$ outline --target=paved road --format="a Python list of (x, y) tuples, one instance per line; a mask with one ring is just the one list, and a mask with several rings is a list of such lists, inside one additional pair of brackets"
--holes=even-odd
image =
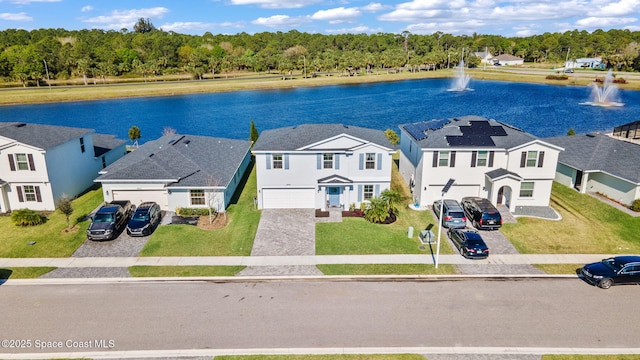
[[(541, 352), (582, 351), (640, 352), (637, 331), (640, 315), (637, 311), (638, 286), (625, 286), (602, 290), (576, 279), (493, 281), (486, 280), (377, 282), (281, 281), (229, 283), (190, 281), (116, 283), (73, 285), (0, 285), (0, 301), (7, 310), (0, 321), (4, 339), (63, 341), (63, 349), (0, 349), (0, 353), (17, 353), (75, 351), (74, 356), (92, 357), (87, 351), (112, 351), (159, 350), (168, 353), (175, 350), (200, 349), (203, 355), (224, 349), (228, 354), (235, 350), (274, 349), (278, 351), (318, 352), (324, 349), (366, 348), (368, 352), (384, 349), (415, 348), (426, 353), (449, 351), (482, 353), (507, 348)], [(111, 348), (71, 349), (65, 344), (67, 340), (79, 342), (99, 340)]]

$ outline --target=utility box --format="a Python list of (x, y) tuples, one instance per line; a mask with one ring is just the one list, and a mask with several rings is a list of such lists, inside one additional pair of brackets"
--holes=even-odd
[(433, 232), (430, 230), (422, 230), (419, 235), (420, 241), (424, 244), (431, 244), (435, 242)]
[(412, 238), (413, 237), (414, 229), (412, 226), (409, 226), (408, 229), (408, 238)]

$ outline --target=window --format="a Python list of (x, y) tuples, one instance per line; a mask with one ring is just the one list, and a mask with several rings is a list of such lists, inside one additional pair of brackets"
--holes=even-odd
[(537, 156), (537, 151), (529, 151), (527, 152), (526, 167), (534, 167), (536, 166)]
[(366, 153), (365, 169), (375, 169), (375, 153)]
[(363, 199), (365, 200), (369, 200), (374, 197), (374, 186), (372, 185), (364, 185), (363, 190)]
[(449, 158), (450, 152), (448, 151), (440, 151), (439, 154), (439, 159), (438, 166), (442, 167), (446, 167), (449, 166)]
[(520, 197), (533, 197), (534, 183), (532, 182), (522, 182), (520, 188)]
[(15, 157), (18, 171), (19, 170), (29, 170), (29, 164), (28, 159), (26, 154), (15, 154)]
[(35, 187), (35, 186), (28, 185), (24, 185), (26, 186), (23, 186), (24, 197), (25, 201), (37, 202), (37, 199)]
[(333, 154), (327, 153), (326, 152), (323, 156), (323, 168), (326, 169), (332, 169), (333, 167)]
[(190, 190), (190, 195), (191, 205), (205, 205), (205, 197), (204, 190)]
[(81, 152), (84, 153), (85, 151), (85, 149), (84, 138), (82, 137), (79, 139), (80, 143)]
[(483, 166), (487, 166), (488, 151), (478, 151), (477, 154), (477, 165), (478, 167)]
[(272, 164), (274, 169), (282, 169), (283, 167), (283, 155), (281, 154), (273, 154), (272, 156), (272, 160), (273, 164)]

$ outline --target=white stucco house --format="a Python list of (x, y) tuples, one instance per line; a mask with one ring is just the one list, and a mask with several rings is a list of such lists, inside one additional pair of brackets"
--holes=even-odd
[(401, 125), (401, 148), (399, 168), (401, 175), (410, 186), (415, 203), (424, 208), (441, 198), (442, 190), (450, 178), (456, 181), (448, 191), (445, 197), (460, 201), (464, 196), (476, 196), (489, 199), (493, 204), (504, 204), (513, 212), (517, 206), (548, 206), (559, 154), (563, 149), (516, 128), (500, 122), (476, 116), (466, 116), (450, 119), (441, 119)]
[(504, 66), (508, 66), (523, 65), (524, 61), (524, 59), (513, 55), (507, 54), (502, 54), (497, 56), (493, 56), (490, 60), (494, 65), (498, 64)]
[(130, 200), (136, 206), (143, 202), (153, 201), (159, 204), (162, 210), (174, 211), (178, 208), (213, 208), (217, 211), (225, 211), (251, 162), (250, 149), (251, 141), (188, 135), (170, 134), (144, 144), (101, 171), (95, 182), (101, 183), (105, 201), (122, 200)]
[(259, 209), (284, 208), (312, 208), (325, 210), (329, 207), (347, 209), (352, 203), (358, 208), (369, 199), (377, 196), (384, 190), (390, 188), (391, 178), (392, 155), (395, 151), (382, 131), (338, 124), (305, 124), (295, 126), (262, 131), (252, 150), (255, 157), (257, 181), (257, 204)]
[(566, 149), (560, 155), (557, 167), (556, 181), (564, 185), (575, 189), (583, 193), (598, 193), (624, 204), (631, 205), (635, 199), (640, 199), (640, 165), (636, 159), (640, 159), (640, 144), (621, 140), (602, 134), (584, 134), (586, 135), (564, 136), (547, 138), (544, 140)]
[(35, 124), (20, 122), (0, 122), (0, 213), (26, 208), (39, 211), (55, 211), (55, 202), (64, 195), (72, 199), (94, 185), (93, 180), (98, 176), (98, 172), (124, 155), (126, 151), (126, 141), (117, 139), (112, 135), (96, 134), (91, 129)]

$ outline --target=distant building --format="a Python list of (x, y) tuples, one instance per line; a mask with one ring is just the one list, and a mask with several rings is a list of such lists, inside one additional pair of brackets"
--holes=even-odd
[(513, 55), (507, 54), (500, 54), (502, 55), (495, 56), (490, 59), (491, 62), (495, 65), (509, 66), (518, 65), (523, 65), (524, 61), (524, 59)]
[(473, 54), (481, 59), (481, 63), (486, 64), (493, 64), (491, 60), (491, 59), (493, 56), (490, 52), (486, 51), (487, 52), (474, 52)]
[(636, 121), (634, 122), (615, 127), (611, 136), (618, 139), (623, 140), (635, 142), (640, 142), (640, 121)]
[(580, 58), (573, 61), (567, 61), (565, 64), (565, 68), (569, 69), (572, 68), (583, 68), (600, 69), (605, 67), (605, 64), (603, 63), (601, 58)]

